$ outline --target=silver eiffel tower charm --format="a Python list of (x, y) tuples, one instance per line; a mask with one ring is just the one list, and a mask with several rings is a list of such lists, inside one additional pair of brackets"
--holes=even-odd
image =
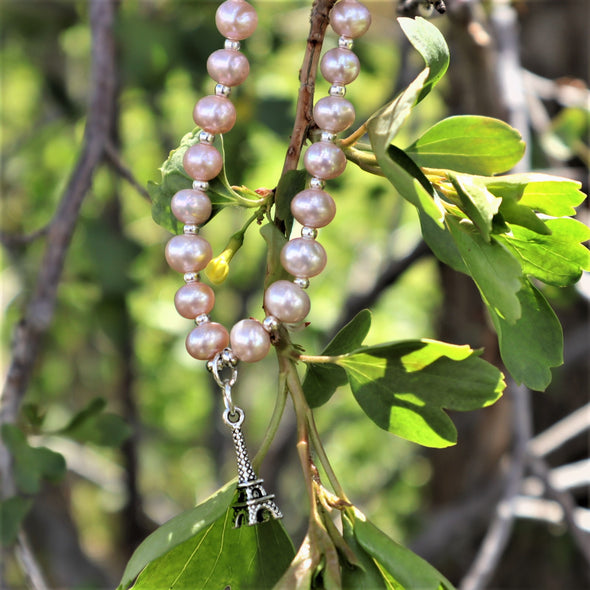
[[(236, 454), (238, 470), (238, 498), (233, 507), (234, 513), (233, 520), (234, 528), (240, 528), (244, 523), (250, 526), (267, 521), (271, 518), (278, 519), (283, 516), (280, 510), (274, 501), (274, 494), (267, 494), (263, 486), (263, 480), (257, 477), (249, 458), (241, 426), (244, 419), (244, 413), (242, 409), (234, 405), (231, 390), (237, 379), (236, 359), (229, 348), (215, 356), (213, 360), (208, 363), (208, 367), (222, 391), (225, 408), (223, 420), (232, 430), (232, 435)], [(220, 371), (230, 369), (230, 377), (222, 378)]]
[(248, 455), (241, 427), (244, 417), (243, 411), (235, 406), (232, 414), (227, 408), (224, 414), (224, 420), (232, 429), (233, 440), (236, 452), (238, 471), (238, 498), (233, 507), (234, 511), (233, 522), (234, 528), (238, 528), (244, 524), (251, 526), (263, 522), (268, 521), (271, 517), (277, 519), (282, 518), (282, 513), (274, 501), (274, 494), (267, 494), (263, 486), (263, 479), (258, 478), (253, 468)]

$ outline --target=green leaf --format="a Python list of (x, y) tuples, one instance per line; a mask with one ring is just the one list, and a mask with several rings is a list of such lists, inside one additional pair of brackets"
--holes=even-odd
[(286, 234), (290, 235), (293, 223), (293, 218), (290, 207), (292, 199), (300, 192), (304, 190), (307, 177), (307, 172), (304, 170), (289, 170), (280, 179), (276, 189), (275, 195), (276, 211), (277, 217), (285, 222)]
[(446, 118), (433, 126), (404, 151), (421, 167), (445, 169), (471, 174), (493, 175), (511, 169), (522, 157), (525, 147), (520, 135), (517, 131), (504, 122), (493, 118), (469, 115)]
[(367, 127), (373, 150), (377, 158), (379, 165), (379, 155), (384, 153), (409, 115), (419, 96), (429, 75), (429, 71), (427, 67), (421, 72), (409, 86), (392, 101), (384, 106), (371, 116), (367, 122)]
[(402, 588), (399, 585), (387, 584), (379, 568), (370, 554), (368, 554), (358, 542), (354, 534), (353, 521), (348, 517), (346, 511), (342, 515), (342, 521), (343, 535), (344, 539), (359, 561), (360, 567), (344, 566), (342, 570), (342, 585), (344, 590), (385, 590)]
[(582, 203), (586, 196), (580, 190), (581, 185), (579, 182), (564, 178), (535, 173), (525, 173), (489, 178), (479, 178), (485, 184), (488, 190), (505, 201), (510, 200), (545, 214), (558, 217), (576, 215), (575, 207)]
[[(192, 180), (185, 171), (183, 165), (183, 158), (186, 151), (189, 147), (197, 143), (200, 130), (197, 128), (182, 138), (178, 147), (170, 152), (169, 156), (160, 169), (162, 174), (162, 179), (160, 184), (148, 182), (148, 191), (152, 200), (152, 216), (155, 222), (173, 233), (181, 233), (183, 224), (177, 220), (172, 213), (170, 206), (171, 199), (177, 191), (192, 188)], [(216, 136), (214, 145), (219, 149), (224, 161), (224, 167), (220, 175), (211, 181), (207, 193), (211, 200), (213, 207), (211, 218), (222, 208), (231, 204), (236, 205), (241, 197), (230, 187), (225, 174), (225, 159), (222, 136)]]
[(566, 218), (549, 219), (545, 221), (551, 235), (541, 235), (523, 227), (513, 226), (510, 233), (496, 238), (519, 257), (524, 272), (548, 284), (563, 287), (576, 283), (584, 270), (590, 270), (590, 251), (581, 243), (590, 239), (590, 228), (575, 219)]
[[(303, 389), (309, 405), (313, 408), (321, 406), (330, 399), (338, 387), (347, 384), (347, 378), (344, 369), (333, 363), (309, 363), (303, 384)], [(372, 315), (369, 310), (362, 310), (345, 326), (341, 329), (323, 351), (320, 356), (328, 357), (344, 354), (360, 348), (370, 329)]]
[(521, 313), (519, 300), (517, 294), (521, 288), (523, 279), (520, 263), (506, 248), (494, 240), (486, 242), (480, 234), (471, 226), (465, 223), (460, 223), (453, 217), (447, 216), (447, 226), (450, 231), (469, 273), (478, 287), (487, 305), (498, 314), (509, 322), (514, 322), (519, 318)]
[(62, 455), (44, 447), (30, 447), (24, 434), (18, 427), (11, 424), (3, 424), (1, 430), (2, 440), (12, 455), (14, 468), (15, 482), (18, 489), (25, 494), (35, 494), (39, 492), (41, 479), (46, 479), (53, 482), (59, 481), (65, 473), (66, 467), (65, 461)]
[[(545, 222), (537, 216), (537, 214), (529, 207), (508, 199), (503, 199), (499, 211), (503, 222), (527, 228), (535, 233), (549, 235), (551, 232)], [(499, 233), (505, 233), (503, 231)]]
[(213, 523), (224, 515), (235, 493), (235, 481), (231, 481), (199, 505), (176, 516), (157, 529), (142, 542), (132, 555), (125, 569), (119, 586), (119, 590), (124, 590), (130, 586), (141, 571), (152, 562), (186, 541), (205, 530)]
[(461, 210), (470, 218), (480, 231), (485, 240), (489, 242), (492, 229), (492, 220), (498, 211), (502, 200), (496, 197), (484, 187), (477, 184), (475, 177), (468, 175), (456, 174), (449, 172), (449, 177), (457, 192), (459, 198)]
[(419, 212), (419, 218), (423, 237), (426, 243), (438, 259), (452, 268), (457, 271), (465, 274), (469, 273), (457, 246), (453, 240), (451, 234), (445, 229), (432, 220), (432, 218), (422, 212)]
[(589, 108), (569, 107), (560, 111), (556, 117), (552, 120), (550, 129), (545, 132), (541, 138), (542, 145), (546, 152), (553, 157), (563, 161), (567, 161), (577, 155), (583, 158), (587, 152), (587, 148), (583, 143), (588, 141), (590, 126), (590, 112)]
[(499, 398), (505, 386), (501, 373), (494, 367), (478, 357), (479, 353), (466, 346), (458, 346), (425, 339), (364, 348), (339, 358), (338, 362), (346, 371), (354, 396), (363, 410), (378, 426), (399, 436), (425, 446), (442, 448), (456, 443), (456, 429), (444, 409), (464, 411), (488, 406)]
[(168, 588), (178, 590), (182, 589), (193, 590), (218, 590), (226, 588), (241, 590), (272, 588), (288, 567), (295, 553), (291, 542), (280, 521), (272, 519), (254, 526), (243, 526), (237, 529), (233, 528), (232, 521), (233, 510), (229, 507), (224, 514), (195, 535), (148, 565), (140, 574), (133, 588), (137, 590)]
[(15, 542), (22, 522), (33, 504), (33, 499), (29, 498), (23, 498), (19, 496), (15, 496), (6, 499), (0, 502), (0, 544), (4, 547), (11, 545)]
[(275, 281), (283, 279), (289, 280), (293, 278), (283, 267), (280, 260), (280, 254), (283, 247), (287, 242), (287, 238), (277, 227), (274, 223), (268, 222), (260, 228), (260, 233), (265, 241), (267, 246), (267, 267), (264, 285), (265, 289)]
[(520, 319), (515, 324), (510, 324), (491, 310), (491, 317), (498, 335), (501, 357), (506, 367), (517, 383), (523, 383), (532, 390), (544, 391), (551, 381), (551, 368), (563, 364), (563, 338), (561, 326), (555, 314), (542, 294), (527, 281), (518, 295), (522, 311)]
[(86, 407), (76, 414), (66, 426), (56, 433), (68, 436), (81, 442), (116, 448), (132, 435), (132, 430), (122, 417), (115, 414), (103, 411), (106, 405), (104, 398), (93, 398)]
[(429, 93), (448, 68), (450, 57), (449, 50), (445, 40), (438, 28), (426, 20), (420, 17), (414, 19), (401, 17), (398, 21), (404, 33), (408, 39), (423, 58), (429, 70), (429, 74), (417, 100), (418, 103)]
[(359, 544), (384, 573), (390, 574), (395, 582), (394, 584), (386, 587), (404, 590), (453, 590), (452, 584), (439, 572), (426, 561), (408, 549), (392, 540), (374, 525), (356, 508), (347, 510), (348, 515), (352, 514), (354, 535)]

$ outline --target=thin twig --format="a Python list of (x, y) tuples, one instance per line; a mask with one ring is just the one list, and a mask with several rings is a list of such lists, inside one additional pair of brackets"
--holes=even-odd
[(510, 389), (514, 403), (514, 419), (513, 430), (515, 442), (510, 469), (505, 481), (505, 487), (503, 496), (496, 508), (495, 515), (490, 525), (476, 557), (469, 570), (461, 582), (459, 590), (481, 590), (486, 587), (496, 568), (509, 540), (515, 516), (512, 506), (516, 501), (524, 475), (527, 458), (527, 445), (531, 435), (532, 427), (530, 400), (530, 392), (525, 386), (515, 386)]
[(587, 430), (590, 430), (590, 402), (584, 406), (573, 412), (544, 431), (533, 438), (529, 443), (529, 452), (538, 457), (542, 457), (556, 450), (568, 441)]
[(396, 282), (404, 272), (410, 268), (415, 262), (430, 253), (428, 246), (421, 240), (415, 247), (415, 248), (404, 257), (400, 259), (391, 260), (388, 264), (378, 276), (370, 290), (363, 294), (351, 294), (344, 303), (339, 319), (335, 323), (331, 333), (330, 339), (359, 312), (364, 309), (371, 307), (379, 298), (385, 290)]
[(18, 535), (17, 544), (15, 553), (27, 580), (28, 587), (32, 590), (49, 590), (49, 587), (45, 580), (41, 570), (30, 547), (27, 536), (22, 529)]
[(29, 244), (41, 237), (46, 236), (51, 226), (47, 225), (28, 234), (11, 234), (0, 230), (0, 243), (8, 249), (11, 249)]
[(578, 524), (575, 514), (576, 510), (576, 505), (571, 495), (568, 491), (556, 489), (551, 480), (550, 469), (542, 458), (529, 454), (527, 460), (528, 465), (533, 473), (543, 481), (546, 489), (546, 495), (557, 502), (563, 510), (564, 521), (566, 523), (574, 541), (588, 564), (590, 565), (590, 535), (581, 529)]
[(151, 203), (151, 198), (149, 193), (144, 186), (139, 183), (129, 168), (124, 164), (116, 147), (109, 141), (105, 146), (105, 153), (109, 162), (115, 171), (125, 180), (146, 200)]

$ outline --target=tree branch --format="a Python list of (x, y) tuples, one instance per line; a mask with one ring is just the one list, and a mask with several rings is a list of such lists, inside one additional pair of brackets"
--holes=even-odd
[[(15, 422), (22, 402), (30, 382), (41, 346), (41, 340), (51, 323), (55, 309), (58, 287), (82, 202), (91, 184), (93, 175), (103, 158), (114, 101), (115, 67), (113, 30), (114, 6), (113, 0), (90, 0), (90, 23), (92, 35), (92, 74), (93, 86), (89, 100), (87, 120), (82, 150), (56, 212), (48, 228), (45, 253), (38, 274), (33, 294), (13, 336), (12, 356), (1, 398), (0, 424)], [(22, 531), (17, 540), (16, 553), (28, 581), (35, 590), (43, 590), (47, 588), (38, 565)], [(9, 497), (17, 493), (10, 454), (4, 445), (0, 445), (0, 473), (2, 481), (1, 498)]]
[[(297, 169), (302, 149), (313, 121), (313, 102), (316, 76), (323, 42), (329, 21), (329, 12), (337, 0), (314, 0), (311, 11), (310, 22), (310, 31), (308, 36), (305, 54), (299, 76), (300, 84), (296, 109), (296, 113), (294, 125), (286, 155), (281, 176), (289, 171)], [(275, 223), (280, 226), (283, 220), (276, 217)]]
[(530, 404), (530, 392), (525, 386), (515, 386), (510, 389), (514, 403), (514, 421), (513, 425), (514, 447), (511, 466), (505, 482), (504, 494), (496, 508), (495, 515), (489, 527), (476, 558), (459, 586), (459, 590), (481, 590), (485, 588), (490, 580), (509, 540), (515, 516), (513, 508), (519, 493), (525, 470), (527, 459), (527, 447), (532, 431), (532, 414)]
[(114, 46), (112, 31), (114, 9), (112, 1), (92, 0), (90, 4), (90, 16), (92, 35), (93, 88), (89, 102), (88, 117), (82, 150), (48, 231), (46, 249), (37, 277), (35, 288), (25, 314), (16, 328), (13, 343), (13, 353), (2, 395), (2, 408), (0, 412), (0, 422), (13, 422), (16, 418), (22, 400), (28, 387), (40, 347), (41, 336), (47, 331), (52, 320), (56, 302), (57, 292), (63, 269), (67, 251), (73, 235), (81, 204), (91, 184), (93, 174), (103, 159), (113, 102), (115, 73)]

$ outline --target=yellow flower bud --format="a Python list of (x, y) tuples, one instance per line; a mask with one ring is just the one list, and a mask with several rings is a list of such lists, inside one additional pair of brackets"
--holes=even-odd
[(227, 259), (226, 250), (223, 253), (210, 261), (204, 271), (209, 280), (215, 285), (219, 285), (225, 281), (229, 272), (229, 264)]

